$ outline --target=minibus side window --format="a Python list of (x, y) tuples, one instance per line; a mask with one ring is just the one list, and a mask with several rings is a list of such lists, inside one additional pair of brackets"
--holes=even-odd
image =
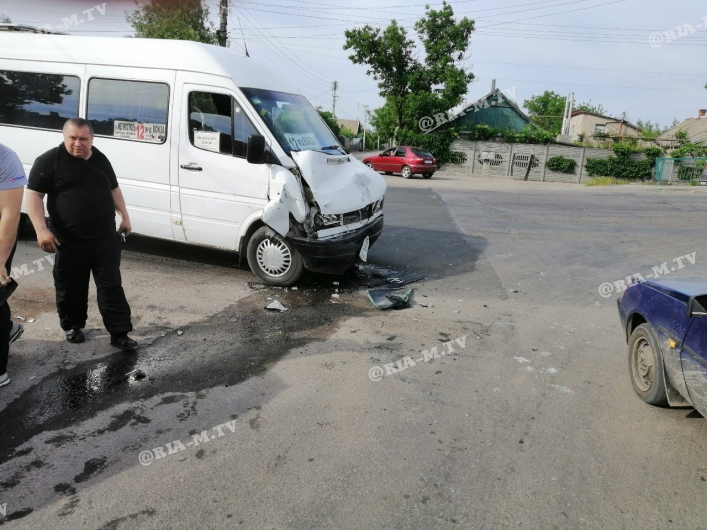
[(245, 115), (242, 108), (231, 96), (224, 94), (200, 92), (190, 92), (189, 97), (189, 140), (197, 148), (244, 158), (246, 156), (248, 137), (252, 134), (259, 134)]
[(4, 124), (57, 130), (61, 130), (66, 120), (79, 115), (79, 98), (80, 82), (78, 77), (53, 74), (0, 70), (0, 123)]
[(167, 123), (169, 100), (169, 86), (163, 83), (94, 78), (89, 80), (87, 118), (91, 123), (96, 135), (153, 143), (165, 143), (167, 136)]
[(250, 135), (255, 135), (260, 134), (255, 128), (252, 123), (246, 115), (240, 105), (235, 100), (233, 101), (234, 113), (234, 156), (246, 158), (248, 139)]

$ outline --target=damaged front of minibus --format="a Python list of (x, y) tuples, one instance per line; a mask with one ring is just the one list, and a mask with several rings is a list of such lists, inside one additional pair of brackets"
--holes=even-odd
[(261, 89), (240, 88), (278, 143), (267, 147), (262, 136), (249, 139), (249, 161), (269, 163), (270, 171), (269, 201), (263, 211), (262, 220), (265, 225), (251, 236), (247, 244), (248, 263), (255, 274), (267, 283), (282, 286), (290, 285), (297, 281), (304, 269), (319, 273), (342, 274), (359, 259), (366, 260), (368, 250), (380, 236), (383, 228), (383, 205), (386, 185), (382, 176), (345, 151), (319, 114), (303, 96)]

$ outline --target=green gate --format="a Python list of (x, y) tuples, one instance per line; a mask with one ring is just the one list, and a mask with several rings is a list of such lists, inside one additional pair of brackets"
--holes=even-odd
[(692, 182), (699, 182), (707, 164), (707, 158), (657, 158), (655, 167), (656, 171), (656, 179), (659, 184), (664, 183), (677, 184), (681, 183), (688, 184)]

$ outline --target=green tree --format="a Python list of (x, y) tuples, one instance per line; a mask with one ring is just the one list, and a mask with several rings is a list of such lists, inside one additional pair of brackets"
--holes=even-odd
[(552, 91), (545, 91), (543, 94), (531, 97), (529, 100), (525, 100), (523, 105), (528, 111), (528, 115), (534, 124), (555, 136), (560, 134), (562, 127), (563, 115), (566, 103), (566, 98)]
[(151, 0), (132, 13), (126, 13), (126, 20), (136, 31), (134, 37), (143, 38), (189, 40), (210, 44), (217, 44), (218, 38), (213, 26), (208, 20), (209, 10), (205, 0)]
[(397, 119), (395, 110), (393, 106), (394, 105), (387, 104), (373, 111), (370, 123), (381, 136), (384, 142), (386, 142), (394, 136), (397, 125)]
[(12, 20), (7, 16), (1, 13), (0, 14), (0, 23), (9, 24), (13, 23), (12, 22)]
[(426, 7), (425, 15), (414, 26), (424, 49), (424, 62), (415, 57), (420, 54), (413, 39), (408, 38), (407, 31), (394, 20), (384, 30), (367, 25), (362, 28), (346, 30), (344, 49), (353, 51), (349, 58), (354, 64), (364, 64), (368, 66), (367, 74), (378, 81), (379, 93), (386, 101), (384, 110), (375, 111), (372, 123), (385, 135), (392, 135), (396, 127), (400, 129), (416, 130), (418, 120), (423, 117), (445, 112), (460, 104), (469, 84), (474, 78), (473, 74), (465, 70), (461, 63), (469, 46), (471, 34), (474, 29), (474, 21), (464, 18), (458, 21), (454, 17), (453, 7), (444, 1), (441, 9), (437, 10)]
[(327, 125), (332, 131), (337, 136), (341, 134), (341, 128), (331, 112), (322, 110), (320, 106), (317, 109), (320, 115)]
[(641, 118), (636, 121), (636, 126), (640, 129), (641, 133), (641, 137), (645, 139), (654, 139), (672, 128), (678, 124), (677, 120), (674, 121), (674, 125), (666, 127), (663, 127), (657, 122), (654, 123), (649, 120), (644, 122)]
[(597, 114), (601, 115), (605, 115), (606, 111), (602, 104), (594, 105), (590, 99), (588, 102), (584, 102), (576, 106), (574, 110), (580, 110)]

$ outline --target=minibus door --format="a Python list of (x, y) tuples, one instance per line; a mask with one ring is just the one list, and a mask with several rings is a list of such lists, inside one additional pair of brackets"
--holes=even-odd
[(203, 81), (205, 76), (179, 72), (177, 86), (181, 88), (181, 116), (178, 165), (180, 210), (185, 237), (187, 242), (235, 250), (240, 227), (243, 221), (266, 205), (269, 180), (269, 168), (264, 164), (259, 165), (249, 164), (245, 158), (248, 138), (251, 134), (261, 134), (246, 114), (243, 107), (227, 89), (202, 84), (181, 82), (193, 77)]

